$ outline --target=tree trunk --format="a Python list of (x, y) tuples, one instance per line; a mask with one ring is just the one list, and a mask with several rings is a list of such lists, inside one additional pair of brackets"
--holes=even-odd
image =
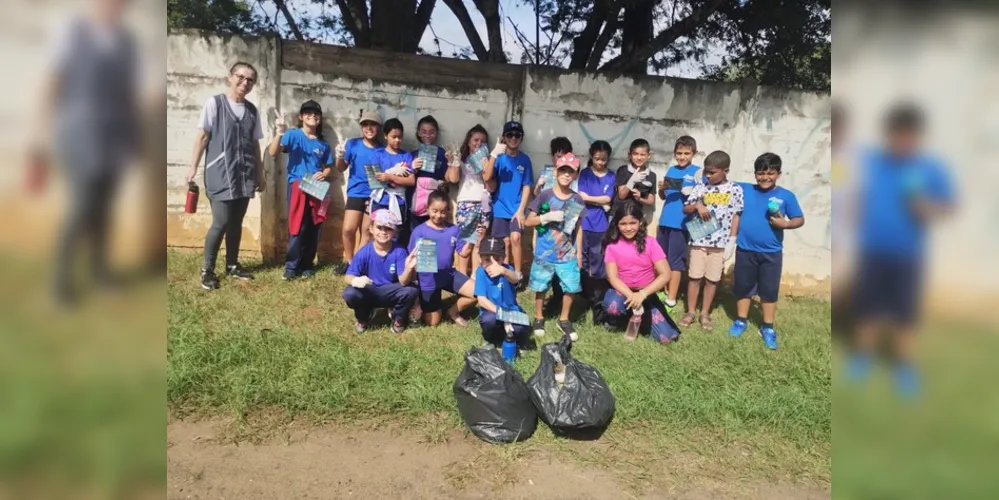
[[(635, 53), (643, 49), (651, 43), (654, 34), (653, 15), (655, 0), (636, 0), (627, 4), (624, 11), (621, 56)], [(621, 70), (625, 72), (643, 74), (647, 73), (647, 65), (634, 64)]]
[(346, 26), (350, 32), (354, 39), (354, 46), (360, 48), (371, 48), (371, 33), (366, 4), (365, 0), (337, 0), (337, 4), (342, 15)]
[(610, 0), (598, 0), (595, 4), (586, 19), (586, 23), (583, 29), (573, 41), (573, 50), (570, 60), (569, 69), (584, 69), (588, 60), (595, 47), (595, 43), (600, 35), (601, 29), (608, 17)]
[(484, 45), (466, 8), (462, 0), (443, 0), (445, 4), (450, 8), (458, 20), (478, 60), (483, 61), (488, 61), (490, 56), (489, 52)]
[(488, 60), (495, 62), (506, 62), (506, 56), (503, 49), (502, 34), (502, 19), (499, 12), (499, 0), (474, 0), (475, 5), (482, 15), (485, 21), (487, 30), (487, 36), (489, 41)]

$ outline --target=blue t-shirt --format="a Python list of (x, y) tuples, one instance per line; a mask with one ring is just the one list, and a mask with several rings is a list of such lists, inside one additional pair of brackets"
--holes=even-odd
[(377, 286), (399, 282), (399, 275), (405, 270), (405, 263), (408, 253), (403, 247), (396, 245), (383, 257), (375, 251), (374, 242), (369, 242), (358, 250), (351, 261), (346, 274), (353, 276), (366, 276), (372, 280), (373, 284)]
[[(536, 229), (535, 260), (551, 263), (560, 263), (576, 261), (576, 235), (581, 224), (577, 221), (570, 233), (562, 233), (563, 222), (553, 222), (547, 225), (543, 233), (538, 234)], [(540, 193), (532, 202), (528, 208), (528, 212), (534, 212), (541, 215), (541, 205), (545, 203), (549, 205), (549, 212), (564, 210), (565, 206), (570, 200), (574, 200), (581, 205), (585, 204), (581, 197), (573, 191), (570, 196), (564, 200), (557, 197), (551, 188)], [(585, 207), (584, 213), (580, 214), (580, 220), (585, 216)]]
[[(507, 310), (515, 310), (520, 312), (524, 312), (522, 308), (516, 303), (516, 293), (512, 284), (505, 276), (501, 275), (494, 278), (489, 276), (484, 267), (480, 266), (476, 271), (475, 278), (474, 296), (478, 297), (483, 296), (490, 300), (493, 304), (500, 308)], [(502, 264), (506, 269), (513, 270), (513, 266), (506, 264)], [(486, 311), (480, 308), (480, 314)]]
[(524, 152), (519, 152), (515, 157), (507, 154), (501, 154), (496, 160), (494, 166), (494, 174), (498, 181), (498, 188), (494, 196), (493, 211), (494, 218), (512, 219), (519, 207), (522, 199), (524, 186), (532, 186), (534, 181), (531, 159)]
[[(614, 174), (609, 171), (605, 171), (603, 176), (598, 176), (592, 168), (588, 167), (582, 170), (578, 177), (578, 184), (579, 192), (592, 196), (609, 196), (612, 204), (616, 193), (615, 185), (616, 178)], [(591, 232), (605, 232), (608, 227), (608, 216), (601, 205), (586, 203), (586, 216), (582, 220), (582, 229)]]
[(859, 247), (862, 252), (886, 256), (909, 258), (921, 258), (925, 251), (926, 243), (926, 228), (911, 208), (910, 200), (915, 196), (923, 196), (933, 202), (948, 204), (953, 203), (955, 196), (951, 178), (945, 166), (936, 159), (923, 154), (908, 158), (896, 158), (883, 151), (868, 151), (861, 158), (861, 171), (865, 173), (865, 178), (861, 180), (858, 203), (860, 232)]
[(703, 171), (700, 166), (691, 164), (684, 168), (674, 165), (670, 167), (664, 175), (665, 187), (665, 198), (659, 222), (659, 226), (677, 229), (683, 229), (683, 223), (693, 215), (683, 214), (683, 209), (687, 197), (682, 194), (680, 190), (669, 186), (672, 181), (681, 183), (680, 188), (696, 186), (697, 182), (696, 174)]
[(352, 138), (347, 141), (345, 148), (344, 161), (349, 165), (347, 191), (347, 196), (357, 198), (369, 198), (371, 193), (364, 167), (367, 164), (379, 164), (378, 155), (383, 148), (382, 146), (371, 148), (365, 145), (362, 138)]
[(325, 166), (333, 163), (332, 149), (328, 143), (317, 138), (313, 139), (309, 138), (301, 128), (288, 130), (282, 137), (280, 143), (284, 151), (288, 154), (287, 169), (287, 178), (289, 184), (306, 177), (310, 178), (317, 172), (321, 171)]
[(442, 229), (436, 229), (425, 223), (416, 227), (411, 234), (408, 247), (409, 254), (414, 250), (419, 239), (423, 238), (435, 241), (437, 252), (438, 273), (418, 273), (419, 282), (421, 290), (433, 290), (437, 288), (437, 278), (453, 271), (454, 252), (458, 243), (459, 226), (451, 225)]
[[(413, 157), (409, 152), (401, 151), (397, 153), (390, 153), (385, 149), (381, 149), (377, 155), (378, 163), (383, 171), (387, 171), (400, 163), (404, 163), (412, 174), (413, 171), (412, 165)], [(405, 187), (390, 187), (400, 199), (400, 205), (405, 205)], [(385, 206), (389, 205), (389, 200), (390, 192), (387, 190), (377, 202), (378, 203)]]
[(803, 217), (803, 213), (796, 197), (792, 192), (778, 185), (766, 191), (760, 189), (757, 185), (749, 183), (737, 183), (743, 188), (744, 205), (740, 221), (737, 239), (737, 246), (742, 250), (764, 253), (775, 253), (783, 251), (784, 230), (775, 228), (769, 222), (768, 205), (772, 200), (779, 205), (779, 214), (788, 218)]

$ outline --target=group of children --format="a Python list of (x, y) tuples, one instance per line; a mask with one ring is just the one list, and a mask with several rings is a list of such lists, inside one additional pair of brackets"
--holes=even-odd
[[(693, 137), (679, 137), (673, 150), (675, 161), (658, 183), (649, 166), (652, 150), (645, 139), (634, 140), (629, 149), (629, 163), (610, 173), (611, 145), (599, 140), (590, 145), (587, 164), (583, 169), (570, 141), (562, 136), (551, 141), (552, 168), (535, 178), (530, 158), (520, 150), (525, 130), (516, 120), (504, 124), (502, 135), (492, 147), (486, 129), (476, 124), (454, 152), (437, 146), (438, 122), (430, 115), (417, 122), (418, 151), (402, 151), (403, 125), (397, 118), (383, 121), (376, 111), (363, 111), (358, 119), (362, 135), (332, 149), (322, 136), (322, 109), (310, 100), (300, 107), (299, 127), (288, 131), (280, 117), (269, 153), (288, 153), (289, 242), (284, 279), (313, 276), (313, 264), (326, 205), (301, 190), (302, 179), (326, 180), (334, 168), (347, 174), (347, 195), (343, 226), (344, 263), (335, 272), (345, 275), (344, 300), (355, 313), (358, 333), (365, 331), (375, 308), (391, 308), (392, 332), (401, 333), (415, 319), (433, 326), (443, 321), (442, 290), (459, 296), (445, 315), (463, 326), (462, 311), (478, 303), (484, 340), (498, 343), (510, 321), (519, 342), (545, 334), (543, 315), (546, 295), (551, 288), (561, 305), (557, 329), (574, 340), (579, 337), (568, 316), (575, 298), (582, 294), (592, 309), (594, 323), (612, 327), (631, 321), (660, 343), (676, 341), (680, 328), (693, 325), (699, 296), (702, 300), (699, 321), (706, 330), (712, 328), (709, 315), (725, 261), (735, 256), (735, 285), (738, 316), (729, 330), (734, 337), (746, 330), (750, 296), (760, 295), (764, 309), (760, 334), (769, 348), (776, 349), (774, 317), (781, 270), (783, 231), (800, 227), (805, 220), (794, 194), (776, 185), (782, 169), (780, 156), (767, 152), (754, 161), (756, 184), (729, 182), (730, 155), (720, 150), (706, 156), (703, 168), (692, 163), (698, 149)], [(523, 276), (522, 235), (525, 228), (533, 228), (536, 238), (529, 276)], [(687, 311), (677, 325), (669, 316), (677, 303), (683, 271), (688, 272)], [(437, 272), (416, 272), (420, 245), (435, 246)], [(646, 207), (655, 206), (657, 194), (663, 205), (655, 239), (647, 234)], [(536, 294), (533, 323), (516, 301), (516, 291), (525, 287)], [(449, 185), (457, 185), (453, 224)], [(372, 187), (372, 175), (383, 187)]]

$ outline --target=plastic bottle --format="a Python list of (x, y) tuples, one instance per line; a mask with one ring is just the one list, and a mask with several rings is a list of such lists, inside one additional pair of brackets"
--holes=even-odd
[(192, 214), (196, 213), (197, 208), (198, 204), (199, 194), (199, 187), (194, 182), (190, 182), (185, 204), (185, 212)]
[[(551, 210), (548, 202), (541, 203), (540, 209), (539, 216), (547, 213)], [(536, 227), (536, 234), (542, 234), (547, 231), (546, 225), (541, 224)]]
[(767, 206), (768, 215), (773, 216), (777, 216), (779, 213), (780, 204), (776, 201), (770, 201)]
[(502, 347), (502, 357), (508, 364), (512, 365), (516, 357), (517, 349), (517, 344), (514, 336), (512, 324), (508, 323), (504, 325), (506, 334)]
[(634, 341), (638, 335), (645, 307), (639, 306), (639, 308), (633, 310), (633, 313), (626, 327), (625, 338), (630, 341)]

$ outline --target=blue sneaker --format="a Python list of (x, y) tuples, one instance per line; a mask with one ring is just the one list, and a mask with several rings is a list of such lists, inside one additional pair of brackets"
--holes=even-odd
[(758, 331), (760, 336), (764, 341), (765, 345), (772, 350), (777, 350), (777, 335), (776, 331), (772, 328), (762, 328)]
[(748, 323), (745, 321), (736, 319), (730, 327), (729, 332), (730, 336), (735, 337), (740, 337), (748, 327)]
[(855, 383), (859, 383), (867, 380), (870, 375), (872, 367), (872, 356), (868, 354), (852, 354), (846, 366), (846, 374), (848, 381)]
[(916, 368), (910, 363), (898, 363), (893, 370), (893, 376), (896, 393), (905, 400), (913, 400), (917, 398), (921, 391), (920, 377)]

